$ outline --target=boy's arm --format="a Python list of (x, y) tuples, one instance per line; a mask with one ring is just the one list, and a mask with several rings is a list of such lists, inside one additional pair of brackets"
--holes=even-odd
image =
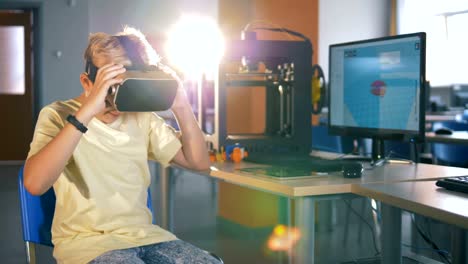
[[(66, 165), (82, 136), (81, 132), (71, 124), (67, 123), (58, 134), (36, 153), (29, 157), (26, 161), (24, 169), (24, 184), (26, 189), (33, 195), (40, 195), (46, 192), (53, 185), (60, 175)], [(97, 74), (95, 83), (91, 87), (90, 92), (86, 94), (86, 98), (81, 108), (75, 113), (75, 117), (86, 126), (89, 122), (96, 114), (105, 109), (105, 98), (109, 87), (122, 81), (114, 78), (125, 70), (122, 65), (107, 64), (100, 68)], [(82, 74), (81, 79), (86, 78)]]
[[(26, 161), (24, 169), (24, 184), (26, 189), (33, 195), (40, 195), (47, 191), (55, 182), (63, 170), (71, 156), (75, 148), (82, 136), (82, 133), (73, 126), (67, 122), (63, 129), (48, 143), (39, 151), (35, 154), (29, 157)], [(91, 118), (82, 112), (78, 111), (75, 116), (79, 120), (86, 126)]]
[(172, 110), (177, 120), (181, 133), (181, 138), (182, 147), (175, 156), (172, 161), (177, 164), (184, 167), (195, 170), (205, 170), (209, 169), (210, 165), (209, 157), (204, 135), (197, 122), (191, 108), (183, 89), (179, 88), (173, 105)]

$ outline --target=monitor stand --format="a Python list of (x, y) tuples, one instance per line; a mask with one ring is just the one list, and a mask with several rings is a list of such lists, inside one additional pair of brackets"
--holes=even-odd
[(386, 157), (384, 139), (380, 138), (373, 137), (371, 140), (372, 140), (372, 145), (371, 162), (372, 166), (380, 166), (386, 163), (387, 162), (401, 163), (410, 164), (414, 162), (418, 162), (419, 158), (419, 156), (418, 143), (413, 140), (410, 141), (411, 147), (411, 160), (394, 159), (390, 159)]
[(380, 138), (373, 137), (371, 140), (372, 140), (371, 154), (371, 164), (377, 166), (381, 165), (384, 163), (385, 159), (385, 147), (384, 140)]

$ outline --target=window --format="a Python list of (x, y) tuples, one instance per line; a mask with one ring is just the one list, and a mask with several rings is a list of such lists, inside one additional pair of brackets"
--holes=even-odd
[(24, 26), (0, 26), (0, 48), (0, 94), (25, 94), (25, 57), (24, 53), (25, 49), (24, 40)]
[(400, 34), (417, 32), (422, 31), (427, 33), (426, 68), (426, 77), (432, 86), (446, 86), (456, 84), (464, 84), (468, 83), (468, 35), (466, 31), (466, 25), (468, 25), (468, 2), (465, 0), (397, 0), (397, 33)]

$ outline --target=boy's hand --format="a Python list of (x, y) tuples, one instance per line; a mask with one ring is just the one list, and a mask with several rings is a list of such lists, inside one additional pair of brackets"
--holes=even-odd
[(188, 107), (191, 109), (190, 104), (187, 97), (186, 92), (183, 86), (183, 84), (181, 80), (175, 71), (168, 66), (161, 64), (157, 66), (159, 67), (159, 69), (172, 76), (178, 83), (178, 89), (173, 103), (171, 107), (172, 110), (176, 110)]
[(93, 116), (105, 110), (106, 108), (106, 104), (105, 100), (108, 93), (109, 88), (123, 81), (122, 79), (115, 77), (120, 74), (124, 73), (126, 70), (122, 64), (115, 64), (107, 64), (98, 69), (95, 81), (93, 86), (91, 90), (86, 92), (86, 101), (83, 106), (87, 108)]

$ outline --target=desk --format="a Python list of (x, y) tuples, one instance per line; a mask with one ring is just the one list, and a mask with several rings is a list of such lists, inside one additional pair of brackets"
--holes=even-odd
[[(449, 191), (436, 186), (434, 181), (425, 181), (423, 182), (403, 182), (387, 184), (371, 184), (353, 185), (352, 192), (356, 194), (372, 198), (380, 201), (395, 208), (387, 208), (390, 215), (386, 219), (391, 220), (391, 225), (401, 225), (401, 211), (396, 209), (399, 208), (432, 218), (455, 226), (452, 231), (455, 238), (452, 255), (454, 256), (453, 263), (466, 263), (465, 244), (465, 233), (464, 229), (468, 231), (468, 194)], [(393, 242), (387, 251), (400, 250), (402, 238), (388, 233), (388, 239)], [(383, 215), (383, 224), (385, 224), (386, 217)]]
[[(316, 201), (320, 200), (341, 199), (347, 195), (353, 195), (353, 188), (357, 185), (375, 183), (390, 183), (410, 181), (422, 181), (455, 176), (468, 175), (468, 169), (424, 164), (389, 164), (369, 170), (364, 170), (362, 178), (352, 179), (343, 178), (338, 172), (323, 176), (305, 179), (287, 180), (278, 180), (269, 178), (262, 175), (254, 175), (243, 172), (239, 169), (260, 166), (256, 164), (244, 162), (237, 164), (226, 162), (224, 163), (214, 163), (212, 167), (211, 176), (235, 184), (259, 190), (273, 193), (293, 198), (296, 210), (295, 211), (296, 226), (301, 229), (304, 236), (301, 240), (301, 242), (296, 248), (297, 263), (314, 263), (314, 239), (315, 225), (314, 227)], [(384, 259), (384, 263), (400, 263), (394, 261), (395, 258)]]
[(457, 115), (461, 114), (462, 113), (458, 111), (456, 112), (448, 112), (444, 114), (426, 114), (425, 118), (426, 122), (430, 122), (445, 121), (455, 121)]
[(438, 135), (433, 132), (426, 132), (426, 142), (431, 143), (447, 143), (451, 144), (468, 145), (468, 132), (464, 131), (455, 131), (450, 135)]
[(254, 175), (242, 172), (241, 169), (246, 168), (258, 167), (261, 165), (247, 162), (237, 163), (226, 162), (222, 163), (214, 163), (211, 169), (211, 176), (235, 184), (290, 197), (300, 197), (322, 195), (341, 194), (352, 193), (351, 187), (356, 184), (377, 183), (385, 183), (409, 181), (418, 181), (433, 180), (455, 176), (468, 175), (468, 169), (427, 164), (388, 164), (369, 170), (364, 170), (362, 177), (353, 179), (342, 177), (341, 172), (333, 172), (326, 175), (300, 179), (279, 180), (270, 178), (263, 175)]
[(435, 181), (424, 181), (422, 182), (403, 182), (387, 184), (371, 184), (353, 185), (352, 192), (359, 195), (368, 197), (379, 200), (387, 204), (439, 220), (439, 221), (458, 226), (468, 230), (468, 194), (449, 191), (435, 185)]

